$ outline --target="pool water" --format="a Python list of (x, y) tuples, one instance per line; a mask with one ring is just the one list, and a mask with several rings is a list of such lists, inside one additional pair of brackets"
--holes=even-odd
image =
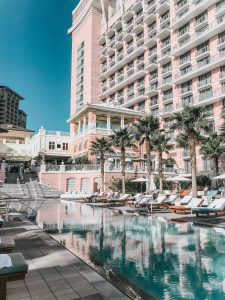
[(83, 204), (65, 201), (61, 202), (44, 203), (37, 216), (37, 222), (39, 226), (48, 232), (56, 239), (124, 291), (134, 299), (172, 299), (176, 300), (185, 299), (205, 300), (210, 299), (221, 300), (225, 299), (225, 230), (220, 228), (196, 227), (189, 223), (168, 223), (164, 218), (158, 217), (134, 216), (121, 214), (111, 209), (93, 207)]

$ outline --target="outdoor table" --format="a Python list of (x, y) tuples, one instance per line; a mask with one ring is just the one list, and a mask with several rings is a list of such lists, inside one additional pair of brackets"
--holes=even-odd
[(9, 236), (0, 236), (0, 254), (9, 253), (11, 253), (13, 248), (14, 246), (15, 248), (15, 243), (13, 237)]

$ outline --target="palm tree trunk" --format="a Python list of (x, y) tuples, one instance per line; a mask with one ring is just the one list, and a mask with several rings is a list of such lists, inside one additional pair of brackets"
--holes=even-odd
[(213, 159), (213, 173), (214, 177), (218, 176), (219, 172), (219, 166), (218, 159), (219, 161), (218, 156), (214, 157), (213, 157), (212, 161)]
[(146, 152), (147, 164), (148, 180), (148, 191), (150, 195), (151, 193), (151, 187), (150, 189), (151, 184), (151, 180), (152, 166), (151, 156), (150, 145), (150, 139), (148, 138), (146, 138)]
[(100, 191), (101, 193), (105, 191), (104, 186), (104, 165), (105, 161), (103, 157), (100, 157), (100, 166), (101, 176), (100, 187)]
[(191, 159), (191, 165), (192, 183), (192, 197), (197, 197), (197, 187), (196, 170), (196, 146), (195, 137), (190, 137), (189, 140), (190, 155)]
[(162, 157), (162, 151), (159, 151), (158, 154), (158, 165), (159, 181), (159, 193), (162, 194), (163, 192), (163, 165), (162, 160), (163, 162)]
[(125, 188), (126, 190), (125, 185), (125, 147), (121, 147), (121, 166), (122, 182), (122, 193), (125, 194)]

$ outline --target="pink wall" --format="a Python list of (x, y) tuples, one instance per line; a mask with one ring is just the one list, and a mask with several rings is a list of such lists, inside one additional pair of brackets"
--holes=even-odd
[[(99, 92), (100, 88), (100, 83), (98, 79), (98, 75), (100, 72), (100, 65), (98, 61), (98, 56), (100, 52), (100, 47), (98, 41), (100, 35), (101, 29), (101, 22), (102, 18), (98, 11), (92, 8), (79, 26), (72, 34), (72, 59), (71, 82), (71, 105), (70, 112), (72, 116), (76, 111), (76, 78), (77, 56), (77, 50), (80, 44), (84, 41), (84, 73), (83, 77), (84, 79), (83, 83), (84, 87), (83, 100), (84, 104), (90, 103), (94, 103), (98, 102), (97, 96)], [(71, 131), (75, 131), (75, 127), (74, 124), (71, 124)]]
[[(66, 190), (67, 184), (67, 179), (69, 179), (74, 178), (76, 182), (76, 190), (77, 192), (81, 192), (81, 182), (83, 178), (88, 178), (90, 182), (90, 192), (95, 192), (96, 190), (96, 185), (95, 183), (100, 176), (100, 173), (96, 171), (91, 172), (89, 171), (87, 172), (83, 171), (85, 172), (74, 173), (76, 172), (71, 173), (67, 172), (65, 173), (53, 172), (43, 173), (39, 172), (39, 177), (40, 183), (48, 184), (49, 185), (63, 192), (67, 191)], [(114, 172), (116, 173), (110, 172), (106, 172), (105, 175), (105, 183), (106, 191), (109, 191), (108, 186), (113, 177), (116, 178), (121, 178), (121, 173), (119, 172)], [(134, 173), (127, 173), (125, 178), (130, 178), (134, 177)], [(143, 177), (146, 173), (139, 173), (139, 177)]]

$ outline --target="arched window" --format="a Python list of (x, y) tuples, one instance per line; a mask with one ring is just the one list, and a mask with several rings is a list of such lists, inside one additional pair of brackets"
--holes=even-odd
[(76, 180), (74, 178), (71, 178), (67, 179), (67, 192), (70, 192), (75, 191), (76, 185)]

